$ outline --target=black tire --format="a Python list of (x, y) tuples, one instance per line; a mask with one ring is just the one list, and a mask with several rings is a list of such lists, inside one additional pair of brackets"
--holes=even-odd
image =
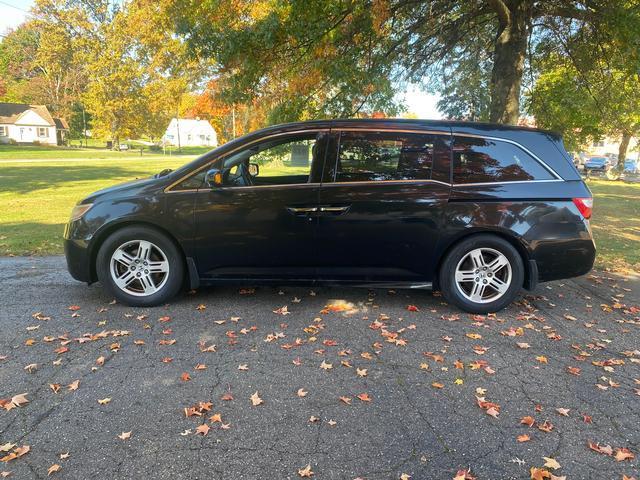
[[(500, 237), (488, 234), (477, 234), (462, 240), (449, 251), (441, 266), (439, 273), (439, 284), (444, 298), (450, 303), (467, 312), (481, 314), (496, 312), (508, 306), (515, 298), (523, 286), (524, 278), (524, 265), (520, 254), (512, 244)], [(456, 269), (460, 261), (469, 253), (478, 248), (487, 248), (497, 251), (506, 257), (511, 267), (511, 281), (505, 292), (496, 300), (483, 303), (473, 301), (465, 297), (460, 290), (456, 281)]]
[[(103, 243), (98, 252), (96, 260), (96, 269), (98, 277), (103, 286), (121, 303), (131, 306), (145, 307), (162, 305), (176, 295), (180, 290), (183, 284), (185, 273), (184, 261), (181, 253), (173, 241), (160, 231), (151, 227), (141, 226), (129, 226), (112, 233)], [(156, 292), (145, 296), (137, 296), (126, 292), (115, 283), (111, 273), (111, 261), (113, 253), (121, 246), (132, 241), (145, 241), (150, 242), (163, 253), (169, 265), (169, 271), (166, 280)]]

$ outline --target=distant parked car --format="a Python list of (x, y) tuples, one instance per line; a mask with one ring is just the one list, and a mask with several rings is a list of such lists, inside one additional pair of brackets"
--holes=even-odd
[(127, 144), (120, 144), (119, 147), (120, 150), (129, 150), (129, 145)]
[(608, 158), (604, 157), (591, 157), (585, 162), (584, 167), (585, 171), (589, 172), (590, 171), (597, 171), (604, 172), (608, 171), (611, 167), (611, 162)]
[(626, 159), (625, 161), (624, 172), (627, 173), (636, 174), (640, 173), (640, 160)]

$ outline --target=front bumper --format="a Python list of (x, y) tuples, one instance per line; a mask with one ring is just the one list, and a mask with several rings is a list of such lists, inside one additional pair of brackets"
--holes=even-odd
[(65, 226), (64, 237), (64, 249), (68, 271), (74, 279), (91, 284), (94, 280), (92, 276), (89, 247), (88, 241), (72, 238), (73, 225), (70, 223)]

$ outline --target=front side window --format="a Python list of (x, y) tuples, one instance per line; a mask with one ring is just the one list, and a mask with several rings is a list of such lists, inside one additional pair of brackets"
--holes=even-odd
[(521, 148), (511, 143), (491, 139), (470, 137), (455, 137), (453, 145), (453, 182), (459, 184), (497, 182), (540, 180), (553, 180), (552, 174), (535, 159)]
[(46, 137), (48, 136), (47, 129), (46, 127), (38, 127), (38, 136), (41, 137)]
[(7, 136), (7, 130), (5, 126), (0, 126), (0, 136)]
[(320, 147), (322, 143), (323, 134), (311, 132), (287, 137), (280, 137), (266, 140), (234, 154), (225, 159), (223, 163), (224, 183), (229, 186), (251, 186), (300, 184), (309, 183), (313, 166), (321, 166), (323, 159)]
[(442, 143), (438, 141), (438, 137), (434, 135), (397, 132), (343, 132), (340, 137), (339, 153), (335, 175), (335, 182), (385, 181), (398, 180), (431, 180), (434, 155)]

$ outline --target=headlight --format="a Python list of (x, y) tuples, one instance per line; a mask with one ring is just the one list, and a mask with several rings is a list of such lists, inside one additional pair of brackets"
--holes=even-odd
[(92, 204), (81, 204), (74, 206), (74, 207), (71, 213), (70, 221), (76, 221), (83, 217), (83, 215), (94, 205)]

